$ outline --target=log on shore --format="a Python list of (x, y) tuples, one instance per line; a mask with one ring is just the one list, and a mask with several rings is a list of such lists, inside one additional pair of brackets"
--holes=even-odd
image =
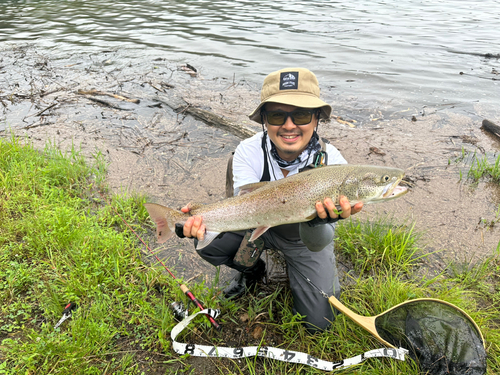
[(165, 95), (158, 94), (153, 100), (158, 101), (165, 104), (178, 113), (186, 113), (194, 117), (208, 125), (220, 128), (230, 132), (236, 136), (243, 139), (253, 136), (257, 132), (244, 126), (232, 122), (224, 118), (209, 111), (192, 106), (182, 98), (169, 97)]
[(482, 123), (482, 124), (481, 128), (495, 135), (500, 138), (500, 126), (495, 124), (492, 122), (486, 119), (484, 119)]

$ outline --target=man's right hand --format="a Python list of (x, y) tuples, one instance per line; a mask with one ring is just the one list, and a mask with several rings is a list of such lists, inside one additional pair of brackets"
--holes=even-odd
[[(183, 229), (183, 233), (185, 237), (193, 238), (197, 238), (199, 240), (203, 240), (206, 228), (202, 221), (202, 216), (192, 216), (187, 219), (184, 225)], [(188, 213), (190, 210), (189, 204), (181, 208), (181, 212)]]

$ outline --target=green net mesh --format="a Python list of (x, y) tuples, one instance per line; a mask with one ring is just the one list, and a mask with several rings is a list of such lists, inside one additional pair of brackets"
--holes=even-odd
[(386, 341), (397, 347), (402, 347), (409, 350), (409, 355), (419, 364), (422, 371), (432, 375), (480, 375), (486, 373), (486, 354), (481, 335), (469, 317), (457, 308), (438, 301), (426, 300), (410, 301), (383, 314), (375, 319), (375, 325), (378, 333)]

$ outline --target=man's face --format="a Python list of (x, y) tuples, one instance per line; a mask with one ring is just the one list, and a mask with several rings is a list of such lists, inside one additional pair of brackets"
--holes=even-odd
[[(279, 156), (284, 160), (291, 161), (297, 158), (307, 146), (313, 134), (315, 128), (317, 124), (316, 115), (313, 115), (310, 123), (298, 126), (294, 124), (290, 116), (289, 116), (284, 124), (280, 126), (273, 125), (269, 125), (267, 121), (267, 116), (264, 117), (269, 137), (276, 147)], [(268, 103), (264, 106), (266, 111), (282, 110), (283, 111), (290, 112), (300, 107), (276, 103)]]

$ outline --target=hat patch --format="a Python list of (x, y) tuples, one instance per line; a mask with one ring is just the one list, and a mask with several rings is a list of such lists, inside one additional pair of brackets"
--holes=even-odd
[(282, 72), (280, 76), (280, 88), (278, 89), (282, 90), (297, 89), (298, 87), (298, 72)]

